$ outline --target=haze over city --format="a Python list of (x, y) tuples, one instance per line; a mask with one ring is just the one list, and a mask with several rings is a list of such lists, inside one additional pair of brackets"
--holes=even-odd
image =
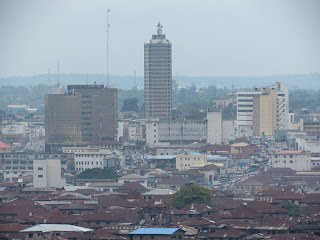
[(320, 59), (320, 1), (274, 0), (204, 0), (194, 1), (114, 0), (110, 1), (86, 0), (0, 0), (0, 240), (222, 240), (320, 240)]
[(254, 1), (249, 0), (237, 1), (172, 1), (126, 0), (114, 1), (58, 0), (50, 1), (32, 0), (28, 1), (0, 0), (0, 77), (46, 74), (50, 67), (51, 73), (55, 73), (58, 59), (61, 73), (106, 73), (106, 10), (110, 8), (110, 75), (133, 75), (134, 70), (138, 76), (143, 76), (143, 43), (149, 42), (150, 34), (155, 33), (158, 20), (163, 26), (164, 32), (173, 44), (173, 75), (202, 76), (261, 76), (281, 74), (304, 74), (320, 72), (320, 27), (320, 2), (315, 0), (305, 1), (290, 0)]

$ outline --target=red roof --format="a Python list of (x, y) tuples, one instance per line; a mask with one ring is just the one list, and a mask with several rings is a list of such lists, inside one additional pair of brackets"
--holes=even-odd
[(0, 142), (0, 149), (4, 149), (4, 148), (8, 149), (11, 147), (9, 145), (1, 141)]
[(230, 229), (224, 229), (226, 228), (218, 230), (217, 231), (213, 233), (208, 236), (209, 240), (211, 238), (218, 238), (235, 239), (239, 239), (247, 235), (238, 230), (232, 228)]
[(298, 154), (304, 152), (299, 150), (297, 151), (282, 151), (276, 153), (278, 154)]

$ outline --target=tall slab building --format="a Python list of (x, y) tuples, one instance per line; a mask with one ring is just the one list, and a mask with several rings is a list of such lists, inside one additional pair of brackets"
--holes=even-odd
[(117, 119), (117, 88), (106, 88), (102, 85), (68, 85), (68, 94), (52, 94), (46, 95), (45, 114), (45, 122), (46, 132), (45, 137), (46, 151), (52, 151), (62, 146), (75, 146), (85, 144), (94, 141), (116, 140), (117, 134), (117, 128), (118, 124)]
[(288, 87), (280, 82), (278, 82), (274, 85), (261, 88), (255, 88), (254, 91), (248, 92), (237, 92), (237, 127), (238, 137), (264, 136), (263, 135), (269, 136), (273, 135), (275, 129), (285, 130), (288, 129), (289, 123), (289, 94)]
[(145, 119), (153, 119), (157, 118), (161, 120), (171, 120), (172, 100), (172, 56), (171, 43), (167, 40), (162, 32), (162, 25), (158, 22), (157, 29), (157, 34), (153, 35), (149, 43), (144, 44), (144, 89)]

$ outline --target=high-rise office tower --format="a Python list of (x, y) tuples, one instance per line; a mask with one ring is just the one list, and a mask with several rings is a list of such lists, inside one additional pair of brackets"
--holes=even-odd
[(45, 119), (46, 133), (45, 135), (46, 151), (50, 151), (56, 147), (65, 146), (74, 146), (89, 143), (87, 142), (98, 141), (112, 140), (116, 139), (118, 122), (117, 124), (117, 88), (106, 88), (102, 85), (68, 85), (68, 94), (52, 94), (46, 95), (45, 114)]
[(172, 58), (171, 43), (167, 40), (162, 32), (162, 25), (158, 22), (157, 29), (157, 34), (152, 36), (151, 42), (144, 45), (144, 90), (145, 118), (150, 119), (157, 118), (161, 120), (171, 120), (172, 100)]

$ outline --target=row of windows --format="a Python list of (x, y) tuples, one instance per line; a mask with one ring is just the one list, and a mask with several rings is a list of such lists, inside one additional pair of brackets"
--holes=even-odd
[[(291, 159), (292, 157), (293, 159), (293, 155), (289, 155)], [(275, 158), (278, 158), (278, 155), (275, 155)], [(287, 155), (283, 155), (284, 157), (285, 159)]]
[[(76, 161), (76, 163), (74, 164), (79, 165), (90, 165), (90, 161)], [(99, 161), (95, 161), (95, 165), (99, 165)], [(91, 161), (91, 165), (94, 165), (94, 161)], [(102, 165), (102, 161), (100, 161), (100, 165)]]
[[(281, 161), (277, 161), (276, 159), (275, 163), (281, 163)], [(290, 160), (290, 163), (293, 163), (293, 160)], [(283, 163), (286, 163), (286, 160), (284, 160)]]

